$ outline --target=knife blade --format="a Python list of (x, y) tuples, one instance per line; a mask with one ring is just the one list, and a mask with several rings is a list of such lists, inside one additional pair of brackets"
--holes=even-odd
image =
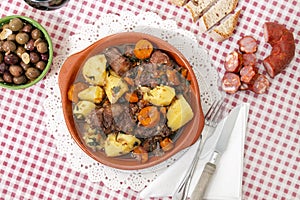
[(229, 140), (239, 114), (240, 107), (233, 109), (228, 116), (225, 122), (218, 140), (213, 153), (210, 160), (205, 166), (200, 178), (198, 181), (194, 190), (191, 197), (191, 200), (202, 200), (205, 193), (205, 191), (209, 183), (211, 178), (215, 172), (217, 163), (220, 157), (226, 149)]

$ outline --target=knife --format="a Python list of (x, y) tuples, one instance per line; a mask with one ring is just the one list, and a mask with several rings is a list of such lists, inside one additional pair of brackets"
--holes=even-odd
[(210, 160), (205, 166), (200, 178), (197, 183), (191, 197), (191, 200), (202, 200), (205, 193), (205, 191), (216, 169), (216, 165), (219, 159), (222, 154), (226, 149), (229, 140), (239, 114), (240, 107), (239, 109), (235, 109), (231, 111), (226, 120), (223, 127), (222, 131), (218, 140), (215, 148)]

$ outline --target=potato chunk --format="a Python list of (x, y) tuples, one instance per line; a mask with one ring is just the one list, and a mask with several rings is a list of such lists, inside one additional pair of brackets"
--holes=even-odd
[(111, 135), (110, 133), (105, 141), (104, 148), (104, 149), (107, 156), (112, 157), (118, 156), (126, 154), (130, 152), (142, 142), (139, 139), (132, 135), (129, 135), (121, 133), (111, 133)]
[(107, 61), (105, 56), (102, 54), (98, 54), (100, 55), (96, 55), (88, 59), (85, 63), (83, 67), (82, 73), (84, 77), (87, 82), (93, 85), (97, 85), (104, 86), (105, 82), (106, 74), (106, 65)]
[(106, 84), (104, 88), (104, 89), (109, 100), (112, 104), (117, 102), (118, 100), (124, 93), (128, 91), (128, 87), (127, 85), (118, 75), (114, 74), (111, 73), (106, 79)]
[(97, 106), (93, 103), (89, 101), (86, 101), (82, 100), (84, 101), (80, 101), (74, 106), (73, 110), (73, 114), (76, 119), (85, 119), (87, 115), (91, 113), (91, 111), (93, 111), (96, 107)]
[(148, 92), (144, 93), (143, 98), (144, 100), (148, 101), (154, 105), (159, 106), (166, 106), (170, 104), (175, 96), (175, 89), (171, 87), (167, 86), (156, 86), (156, 87)]
[(177, 99), (173, 102), (167, 112), (167, 121), (168, 119), (167, 125), (170, 127), (172, 131), (176, 131), (177, 130), (183, 126), (193, 118), (194, 114), (189, 104), (186, 100), (182, 95), (179, 95)]
[(96, 104), (101, 102), (105, 94), (103, 89), (99, 86), (91, 86), (87, 88), (78, 93), (78, 95), (79, 99), (89, 101), (96, 103)]
[(104, 146), (104, 141), (105, 141), (100, 134), (94, 133), (90, 133), (86, 132), (86, 134), (85, 132), (83, 138), (87, 146), (91, 148), (93, 151), (97, 151), (102, 149)]

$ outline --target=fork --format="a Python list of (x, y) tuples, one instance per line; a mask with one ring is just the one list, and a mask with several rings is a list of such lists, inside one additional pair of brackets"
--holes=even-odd
[(198, 140), (200, 140), (200, 141), (197, 148), (196, 153), (190, 166), (188, 170), (176, 191), (174, 195), (173, 194), (174, 199), (179, 200), (183, 200), (187, 199), (187, 197), (191, 181), (193, 176), (201, 153), (204, 145), (208, 138), (212, 136), (217, 125), (223, 110), (222, 107), (223, 101), (224, 100), (220, 99), (214, 101), (211, 106), (207, 112), (205, 116), (205, 125), (210, 128), (210, 129), (201, 134), (201, 135)]

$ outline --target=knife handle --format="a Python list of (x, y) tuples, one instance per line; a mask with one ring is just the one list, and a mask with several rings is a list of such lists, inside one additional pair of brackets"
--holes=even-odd
[(200, 179), (199, 179), (193, 192), (191, 198), (191, 200), (202, 200), (205, 193), (207, 187), (210, 181), (210, 180), (214, 173), (216, 169), (216, 165), (212, 163), (208, 162), (209, 163), (206, 163), (205, 167), (201, 175)]

